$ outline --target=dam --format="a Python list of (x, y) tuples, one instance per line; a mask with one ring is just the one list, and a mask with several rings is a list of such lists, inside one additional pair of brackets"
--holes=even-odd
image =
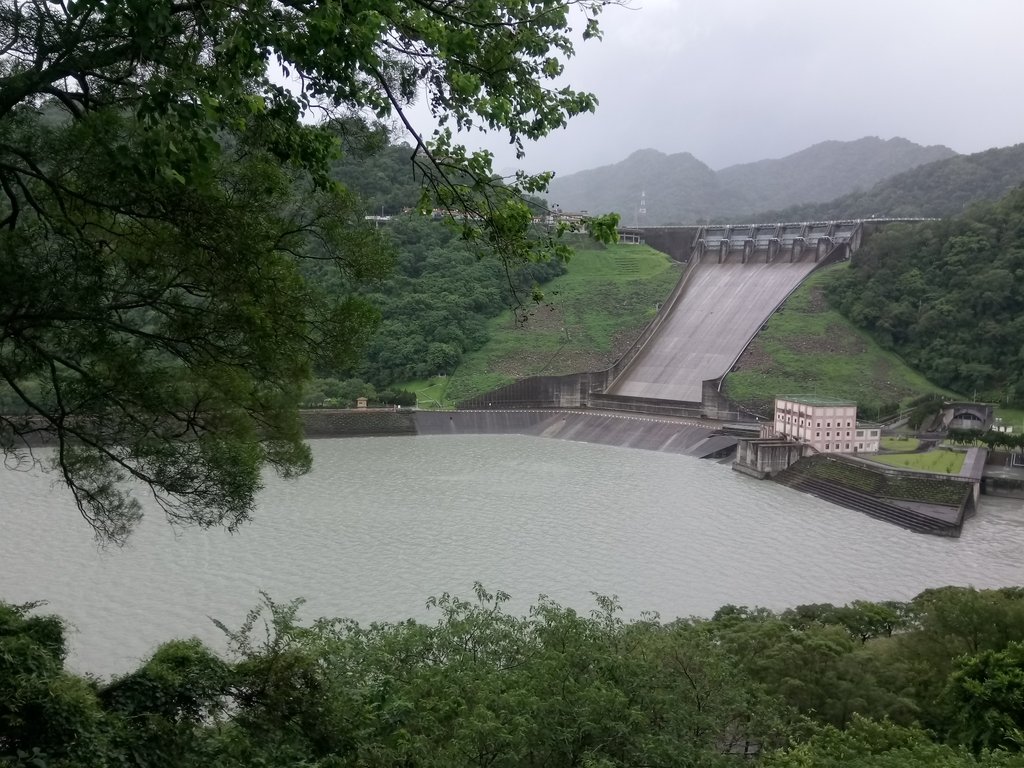
[(690, 266), (660, 314), (656, 329), (607, 385), (606, 392), (615, 396), (699, 403), (705, 399), (705, 381), (721, 382), (767, 319), (813, 270), (824, 264), (847, 258), (862, 236), (860, 221), (786, 224), (704, 226), (696, 232), (688, 262)]
[(718, 379), (726, 375), (736, 360), (769, 316), (818, 264), (812, 260), (795, 262), (728, 263), (702, 262), (691, 266), (687, 284), (655, 336), (643, 348), (626, 370), (612, 382), (607, 392), (614, 395), (681, 401), (701, 402), (704, 380)]
[(623, 356), (610, 369), (559, 376), (529, 377), (460, 403), (460, 408), (591, 408), (685, 418), (703, 418), (731, 422), (756, 420), (731, 404), (720, 392), (722, 381), (767, 320), (815, 269), (849, 258), (859, 247), (863, 237), (890, 220), (691, 226), (619, 229), (623, 242), (643, 242), (688, 265), (682, 277), (658, 313)]

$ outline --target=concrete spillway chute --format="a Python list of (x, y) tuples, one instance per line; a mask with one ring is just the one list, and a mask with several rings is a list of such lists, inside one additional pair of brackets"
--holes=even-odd
[[(723, 378), (767, 319), (811, 272), (842, 249), (844, 256), (853, 232), (826, 221), (808, 224), (705, 227), (694, 249), (689, 268), (671, 303), (662, 308), (657, 330), (606, 388), (607, 395), (684, 402), (702, 402), (705, 382)], [(837, 243), (837, 231), (843, 231), (844, 243)]]

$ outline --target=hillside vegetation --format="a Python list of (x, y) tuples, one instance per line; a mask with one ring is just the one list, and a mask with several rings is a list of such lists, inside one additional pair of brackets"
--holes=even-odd
[(774, 397), (780, 394), (814, 394), (856, 401), (862, 416), (869, 419), (884, 416), (896, 410), (897, 404), (930, 392), (944, 391), (913, 370), (896, 355), (884, 349), (866, 332), (858, 328), (836, 310), (827, 297), (829, 287), (840, 281), (849, 270), (849, 265), (836, 265), (813, 274), (768, 321), (766, 329), (759, 334), (738, 361), (737, 370), (726, 377), (724, 391), (729, 397), (746, 407), (766, 414), (770, 412)]
[(971, 155), (960, 155), (923, 165), (881, 181), (869, 189), (851, 193), (828, 202), (812, 203), (755, 214), (749, 218), (759, 221), (788, 221), (829, 220), (841, 218), (902, 217), (945, 217), (959, 215), (970, 205), (977, 202), (998, 200), (1024, 181), (1024, 143), (1009, 147), (992, 149)]
[(854, 190), (866, 189), (891, 176), (958, 156), (953, 150), (941, 145), (922, 146), (898, 137), (885, 141), (875, 137), (866, 137), (855, 141), (825, 141), (786, 157), (733, 166), (718, 171), (717, 175), (724, 188), (736, 197), (744, 196), (748, 212), (772, 206), (787, 205), (786, 201), (805, 202), (829, 200)]
[(913, 225), (889, 226), (869, 240), (854, 258), (851, 268), (840, 274), (827, 290), (828, 299), (855, 324), (866, 329), (886, 348), (893, 351), (938, 384), (958, 390), (964, 394), (1000, 403), (1024, 404), (1024, 189), (1018, 189), (996, 204), (979, 205), (960, 218)]
[[(382, 256), (390, 268), (377, 281), (359, 283), (346, 274), (311, 265), (306, 274), (326, 295), (359, 296), (374, 314), (359, 344), (362, 352), (358, 360), (340, 366), (322, 362), (316, 369), (317, 377), (305, 391), (304, 401), (307, 406), (351, 406), (360, 395), (383, 403), (414, 402), (407, 393), (395, 392), (397, 383), (453, 372), (466, 353), (480, 347), (488, 338), (487, 320), (503, 311), (529, 302), (543, 284), (566, 269), (558, 257), (545, 260), (507, 259), (480, 242), (466, 242), (458, 225), (417, 213), (421, 189), (410, 160), (412, 149), (405, 144), (389, 144), (386, 131), (355, 128), (346, 137), (346, 153), (332, 164), (331, 175), (357, 196), (357, 203), (366, 213), (381, 217), (365, 233), (384, 245)], [(550, 232), (538, 227), (532, 233), (538, 240), (550, 237)], [(543, 201), (527, 197), (527, 203), (542, 207)]]
[[(422, 404), (429, 405), (431, 399), (448, 405), (529, 375), (563, 374), (607, 368), (623, 353), (656, 313), (660, 303), (668, 296), (680, 276), (680, 266), (661, 253), (646, 246), (617, 245), (598, 248), (583, 241), (567, 265), (567, 272), (545, 285), (545, 300), (530, 311), (525, 322), (508, 310), (487, 322), (487, 343), (466, 355), (450, 377), (423, 393)], [(425, 388), (427, 383), (419, 382), (402, 386)]]
[[(352, 405), (359, 395), (386, 402), (400, 402), (391, 397), (378, 397), (384, 393), (395, 394), (396, 383), (432, 375), (450, 373), (459, 366), (464, 356), (487, 342), (489, 318), (527, 301), (547, 281), (566, 270), (561, 260), (522, 263), (505, 268), (496, 258), (480, 258), (478, 251), (460, 239), (456, 230), (444, 223), (414, 214), (396, 216), (380, 228), (394, 256), (390, 276), (359, 288), (359, 293), (377, 313), (377, 322), (362, 341), (362, 353), (357, 361), (347, 366), (320, 365), (317, 370), (318, 376), (305, 395), (307, 405)], [(324, 290), (343, 294), (351, 288), (335, 276), (320, 274), (314, 276)]]
[[(711, 220), (748, 219), (752, 210), (826, 200), (873, 185), (880, 180), (918, 166), (955, 155), (954, 151), (942, 146), (923, 147), (900, 137), (886, 141), (870, 136), (852, 142), (826, 141), (783, 158), (732, 166), (716, 172), (687, 152), (669, 155), (650, 149), (637, 151), (619, 163), (564, 176), (557, 176), (550, 185), (549, 200), (567, 210), (618, 211), (624, 224), (687, 224)], [(639, 221), (637, 209), (642, 192), (646, 192), (647, 220)]]

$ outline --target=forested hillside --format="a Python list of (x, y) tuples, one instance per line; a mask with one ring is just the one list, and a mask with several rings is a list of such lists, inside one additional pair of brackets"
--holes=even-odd
[(416, 216), (405, 216), (394, 220), (387, 229), (397, 251), (395, 274), (367, 296), (382, 312), (382, 322), (366, 349), (365, 360), (354, 373), (379, 385), (451, 372), (459, 363), (464, 353), (478, 348), (487, 338), (486, 320), (522, 302), (531, 303), (532, 289), (565, 272), (565, 264), (558, 260), (520, 265), (510, 274), (494, 259), (483, 259), (459, 239), (456, 232), (442, 223)]
[[(883, 179), (938, 161), (956, 157), (955, 151), (941, 145), (921, 146), (900, 137), (884, 140), (874, 137), (866, 137), (855, 141), (827, 141), (783, 158), (732, 166), (718, 171), (717, 176), (723, 187), (748, 206), (736, 212), (753, 211), (792, 203), (829, 200), (854, 190), (866, 189)], [(774, 221), (779, 219), (769, 218), (757, 220)]]
[[(955, 155), (954, 151), (942, 146), (923, 147), (900, 137), (885, 141), (873, 136), (849, 142), (827, 141), (780, 159), (767, 160), (728, 167), (716, 172), (688, 153), (667, 155), (652, 149), (639, 150), (619, 163), (564, 176), (556, 176), (551, 185), (549, 199), (566, 210), (619, 211), (623, 224), (686, 224), (739, 217), (748, 218), (750, 212), (772, 206), (821, 201), (873, 185), (880, 180), (918, 166)], [(639, 222), (638, 209), (642, 192), (646, 192), (647, 222)]]
[[(381, 232), (394, 251), (394, 265), (390, 276), (360, 289), (360, 296), (379, 312), (378, 324), (368, 336), (358, 363), (342, 367), (321, 366), (305, 401), (310, 405), (352, 405), (357, 396), (375, 397), (378, 393), (391, 391), (395, 384), (453, 372), (466, 354), (479, 348), (489, 337), (487, 320), (518, 305), (533, 305), (535, 289), (566, 270), (564, 262), (554, 259), (537, 263), (526, 263), (507, 270), (497, 259), (481, 258), (478, 251), (460, 239), (457, 230), (440, 221), (413, 213), (397, 215), (381, 226)], [(324, 278), (324, 289), (345, 292), (349, 286)]]
[(979, 205), (960, 218), (913, 225), (889, 225), (858, 251), (850, 268), (829, 286), (828, 298), (844, 314), (934, 382), (969, 395), (998, 402), (1021, 403), (1024, 399), (1024, 236), (1024, 189), (1017, 189), (998, 203)]
[(488, 339), (487, 320), (512, 307), (533, 304), (535, 289), (566, 270), (560, 259), (507, 265), (497, 258), (482, 258), (485, 254), (479, 243), (467, 243), (451, 223), (416, 212), (421, 188), (414, 175), (410, 146), (389, 144), (385, 133), (368, 131), (358, 135), (355, 146), (332, 166), (332, 175), (355, 194), (366, 213), (389, 218), (375, 223), (375, 235), (386, 243), (393, 262), (389, 275), (372, 283), (351, 284), (345, 276), (311, 267), (306, 271), (326, 292), (344, 296), (354, 292), (378, 312), (376, 327), (367, 335), (359, 362), (342, 366), (320, 365), (305, 398), (306, 405), (353, 405), (356, 397), (364, 395), (394, 401), (394, 384), (452, 372), (466, 353), (477, 349)]
[(393, 215), (417, 204), (421, 193), (420, 179), (416, 179), (412, 159), (413, 149), (405, 144), (390, 144), (385, 134), (367, 132), (358, 146), (333, 163), (332, 176), (344, 183), (347, 188), (361, 199), (367, 214), (382, 215)]
[(909, 366), (897, 355), (884, 349), (867, 333), (841, 314), (827, 298), (828, 288), (846, 274), (850, 264), (838, 264), (815, 272), (792, 294), (745, 350), (725, 380), (724, 391), (733, 401), (770, 418), (777, 394), (788, 392), (817, 393), (856, 402), (862, 418), (875, 420), (897, 413), (903, 404), (933, 393), (950, 396)]
[(595, 611), (580, 613), (542, 598), (524, 618), (503, 609), (508, 596), (477, 588), (475, 601), (444, 595), (428, 602), (439, 614), (433, 626), (412, 621), (363, 627), (340, 618), (300, 624), (299, 603), (275, 604), (267, 598), (238, 631), (225, 628), (230, 652), (223, 657), (194, 639), (167, 642), (135, 670), (112, 680), (85, 679), (67, 670), (65, 628), (59, 619), (0, 602), (0, 764), (14, 766), (190, 768), (299, 765), (323, 768), (417, 766), (433, 768), (626, 768), (632, 766), (714, 768), (747, 764), (752, 756), (769, 768), (955, 768), (1020, 766), (1024, 720), (1024, 589), (981, 590), (953, 587), (928, 590), (907, 603), (856, 601), (844, 606), (812, 603), (781, 612), (724, 605), (711, 619), (694, 618), (663, 622), (651, 614), (625, 622), (614, 599), (598, 597)]
[(851, 193), (825, 203), (813, 203), (754, 214), (750, 218), (759, 221), (796, 221), (883, 217), (943, 217), (959, 215), (970, 205), (977, 202), (997, 200), (1024, 182), (1024, 143), (1009, 147), (992, 149), (971, 155), (960, 155), (921, 166), (884, 180), (869, 189)]

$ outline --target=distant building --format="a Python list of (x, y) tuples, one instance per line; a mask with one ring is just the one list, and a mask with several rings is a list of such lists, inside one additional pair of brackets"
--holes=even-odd
[(880, 428), (874, 425), (858, 424), (856, 403), (811, 396), (786, 396), (776, 398), (775, 405), (774, 432), (778, 435), (787, 436), (812, 447), (820, 453), (873, 453), (878, 451), (880, 440)]
[(994, 405), (976, 402), (948, 402), (943, 405), (942, 414), (942, 427), (950, 429), (985, 431), (991, 428), (995, 422)]

